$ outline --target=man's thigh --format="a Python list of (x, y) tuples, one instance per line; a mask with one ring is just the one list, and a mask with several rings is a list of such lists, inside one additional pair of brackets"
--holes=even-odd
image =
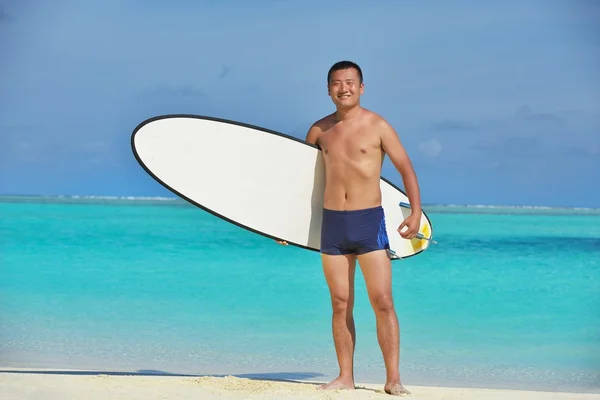
[(387, 250), (383, 249), (362, 254), (357, 257), (365, 282), (368, 293), (371, 300), (384, 296), (391, 296), (392, 290), (392, 282), (391, 261)]
[(330, 291), (331, 292), (332, 300), (339, 300), (348, 301), (351, 297), (354, 291), (354, 282), (356, 262), (356, 257), (354, 254), (340, 255), (335, 255), (321, 254), (322, 263), (324, 275)]

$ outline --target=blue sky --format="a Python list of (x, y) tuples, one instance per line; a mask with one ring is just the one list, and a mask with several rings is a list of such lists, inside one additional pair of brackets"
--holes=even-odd
[[(165, 1), (145, 0), (64, 1), (0, 0), (0, 194), (166, 196), (171, 194), (145, 174), (132, 155), (129, 141), (131, 132), (140, 121), (159, 114), (194, 113), (243, 121), (302, 137), (312, 122), (334, 110), (326, 91), (326, 73), (331, 64), (344, 58), (361, 64), (366, 79), (363, 105), (387, 118), (397, 130), (412, 159), (420, 181), (423, 203), (534, 205), (600, 207), (600, 27), (600, 3), (592, 1), (566, 0), (479, 2), (326, 1)], [(383, 175), (400, 184), (400, 175), (386, 162)]]

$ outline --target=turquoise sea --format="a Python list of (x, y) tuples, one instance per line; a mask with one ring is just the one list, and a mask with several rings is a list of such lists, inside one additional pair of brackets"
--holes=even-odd
[[(252, 374), (262, 376), (323, 380), (333, 378), (338, 372), (331, 334), (329, 297), (317, 253), (280, 245), (221, 220), (180, 200), (156, 199), (0, 197), (0, 370), (9, 370), (14, 367), (57, 368), (185, 374)], [(394, 262), (393, 288), (401, 329), (401, 370), (404, 384), (503, 387), (600, 392), (600, 210), (575, 209), (424, 206), (433, 222), (437, 244), (419, 256)], [(356, 381), (385, 382), (383, 363), (376, 337), (374, 316), (369, 305), (362, 276), (357, 269), (355, 318), (357, 330)]]

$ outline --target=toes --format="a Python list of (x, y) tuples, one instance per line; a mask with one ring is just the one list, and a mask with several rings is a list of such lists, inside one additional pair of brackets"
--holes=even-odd
[(411, 393), (400, 384), (396, 384), (394, 385), (386, 386), (384, 389), (387, 394), (399, 396), (402, 395), (410, 395)]

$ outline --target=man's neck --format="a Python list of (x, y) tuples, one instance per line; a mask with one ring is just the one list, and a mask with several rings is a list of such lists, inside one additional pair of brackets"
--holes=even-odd
[(347, 109), (337, 109), (335, 114), (337, 122), (338, 121), (342, 121), (354, 118), (354, 117), (360, 113), (362, 108), (359, 104), (355, 106)]

